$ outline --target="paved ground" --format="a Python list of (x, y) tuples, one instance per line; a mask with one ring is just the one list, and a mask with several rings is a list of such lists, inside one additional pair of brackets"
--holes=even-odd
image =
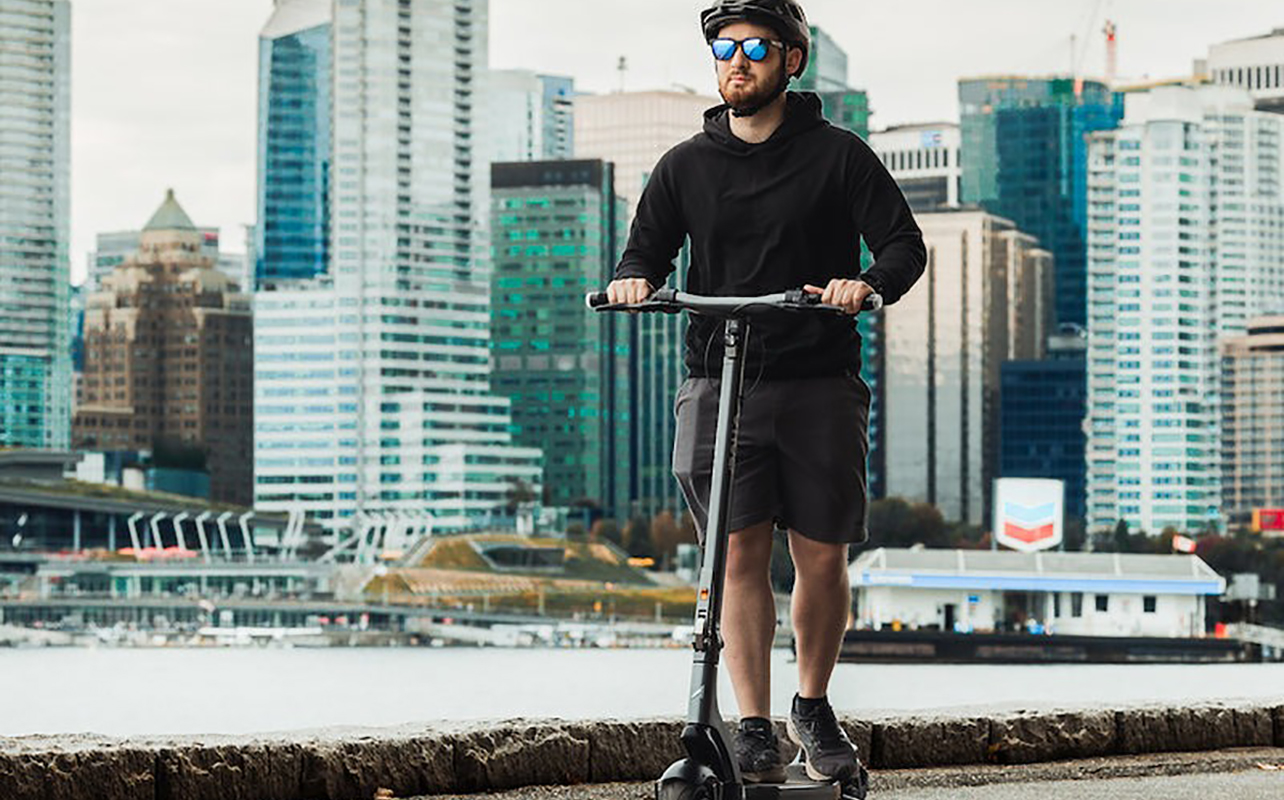
[[(1205, 800), (1211, 796), (1231, 800), (1278, 800), (1284, 796), (1284, 748), (1246, 748), (1208, 753), (1159, 754), (1125, 758), (1105, 758), (1020, 766), (991, 765), (877, 772), (872, 775), (871, 800), (1119, 800)], [(654, 786), (648, 782), (570, 787), (535, 787), (498, 793), (469, 795), (470, 800), (652, 800)], [(408, 800), (440, 800), (453, 795)]]

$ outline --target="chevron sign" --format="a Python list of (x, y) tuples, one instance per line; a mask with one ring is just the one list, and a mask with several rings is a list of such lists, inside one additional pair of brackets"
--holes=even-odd
[(994, 505), (994, 535), (997, 542), (1012, 549), (1028, 552), (1052, 548), (1062, 542), (1064, 483), (1057, 480), (1004, 478), (995, 481)]

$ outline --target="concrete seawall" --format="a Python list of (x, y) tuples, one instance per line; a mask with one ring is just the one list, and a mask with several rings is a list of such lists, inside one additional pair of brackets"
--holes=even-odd
[[(204, 736), (117, 739), (92, 735), (30, 736), (0, 739), (0, 799), (12, 800), (370, 800), (381, 787), (399, 796), (477, 792), (543, 784), (565, 785), (653, 779), (682, 754), (678, 741), (681, 719), (635, 721), (516, 720), (472, 726), (327, 729), (248, 737)], [(1104, 756), (1284, 745), (1284, 695), (1274, 704), (1235, 703), (1101, 709), (968, 711), (936, 716), (844, 717), (843, 723), (874, 770), (970, 764), (1018, 764)]]

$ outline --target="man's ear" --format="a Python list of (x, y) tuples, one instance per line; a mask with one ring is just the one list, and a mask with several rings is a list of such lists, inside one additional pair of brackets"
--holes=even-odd
[(788, 47), (786, 58), (786, 65), (788, 74), (793, 75), (797, 72), (801, 64), (803, 56), (802, 49), (792, 45)]

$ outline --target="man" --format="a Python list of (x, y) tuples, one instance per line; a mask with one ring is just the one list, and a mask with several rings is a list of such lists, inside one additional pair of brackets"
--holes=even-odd
[[(824, 121), (816, 95), (785, 92), (790, 78), (802, 74), (809, 56), (810, 32), (804, 12), (795, 0), (719, 0), (700, 15), (725, 104), (706, 111), (704, 132), (670, 150), (657, 164), (639, 202), (630, 240), (607, 293), (612, 303), (639, 303), (665, 282), (684, 237), (692, 241), (687, 290), (699, 294), (747, 296), (801, 287), (854, 315), (873, 292), (892, 304), (919, 278), (926, 262), (922, 236), (900, 191), (869, 147), (856, 136)], [(724, 654), (741, 715), (734, 748), (746, 781), (781, 782), (785, 774), (770, 721), (769, 666), (776, 619), (769, 569), (774, 524), (785, 526), (797, 576), (791, 604), (800, 684), (787, 720), (790, 736), (804, 749), (809, 777), (820, 780), (852, 776), (858, 759), (825, 697), (848, 619), (847, 544), (866, 539), (866, 467), (869, 390), (859, 377), (860, 351), (854, 316), (784, 313), (754, 317), (745, 351), (746, 389), (740, 423), (723, 612)], [(702, 533), (706, 526), (722, 346), (719, 322), (692, 316), (687, 335), (685, 360), (690, 376), (678, 392), (674, 470)], [(857, 276), (861, 235), (876, 257), (875, 267)]]

